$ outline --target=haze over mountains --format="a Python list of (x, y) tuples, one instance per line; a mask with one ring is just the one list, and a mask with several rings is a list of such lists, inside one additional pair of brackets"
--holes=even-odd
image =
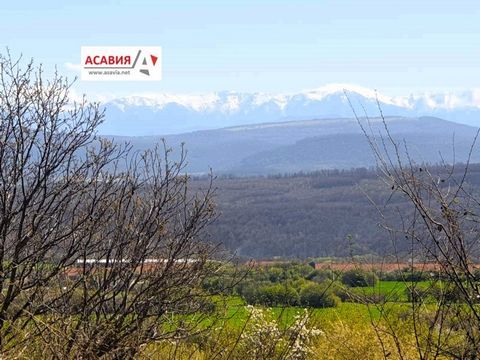
[[(370, 147), (357, 121), (351, 118), (324, 119), (257, 124), (211, 130), (207, 130), (164, 136), (167, 144), (177, 150), (183, 142), (188, 150), (188, 172), (199, 174), (206, 173), (211, 167), (216, 174), (251, 175), (262, 175), (284, 173), (307, 172), (324, 169), (346, 169), (375, 166), (375, 162)], [(396, 142), (408, 144), (410, 156), (418, 162), (437, 163), (443, 158), (446, 162), (466, 161), (476, 131), (474, 127), (455, 123), (433, 117), (408, 118), (404, 117), (387, 117), (386, 122)], [(116, 141), (129, 141), (138, 150), (151, 148), (154, 143), (161, 141), (161, 136), (143, 136), (141, 137), (115, 137)], [(381, 118), (371, 118), (369, 131), (377, 138), (385, 130)], [(472, 161), (480, 162), (477, 150), (472, 155)]]
[[(351, 105), (359, 116), (367, 114), (371, 119), (373, 135), (378, 136), (384, 129), (378, 115), (380, 106), (393, 136), (397, 142), (406, 142), (410, 149), (410, 154), (417, 162), (438, 163), (442, 158), (448, 162), (466, 160), (476, 131), (475, 125), (480, 117), (480, 91), (472, 91), (459, 94), (447, 94), (389, 97), (363, 87), (343, 85), (329, 85), (318, 89), (295, 94), (274, 95), (225, 92), (206, 95), (158, 95), (147, 97), (132, 97), (113, 100), (107, 103), (106, 121), (100, 130), (102, 134), (112, 136), (118, 141), (129, 140), (136, 149), (147, 149), (164, 137), (170, 147), (177, 148), (184, 142), (188, 151), (188, 172), (199, 174), (207, 173), (211, 167), (216, 174), (253, 175), (304, 172), (326, 169), (347, 169), (375, 166), (371, 150), (359, 125), (355, 119)], [(480, 157), (474, 151), (472, 161), (480, 161)]]
[(465, 91), (460, 93), (434, 93), (391, 97), (377, 93), (373, 90), (357, 86), (337, 84), (332, 84), (308, 91), (290, 94), (274, 94), (223, 92), (199, 95), (185, 95), (155, 94), (148, 96), (135, 96), (115, 99), (106, 103), (106, 121), (100, 129), (102, 134), (135, 136), (176, 134), (186, 132), (259, 123), (346, 117), (353, 116), (345, 91), (357, 112), (363, 114), (363, 107), (370, 117), (379, 115), (377, 99), (385, 115), (410, 117), (433, 116), (460, 123), (474, 125), (480, 124), (480, 90)]

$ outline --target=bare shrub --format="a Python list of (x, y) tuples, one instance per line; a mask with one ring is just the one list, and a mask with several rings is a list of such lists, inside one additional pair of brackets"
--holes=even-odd
[(171, 150), (164, 144), (143, 153), (133, 153), (129, 144), (119, 145), (96, 135), (96, 129), (103, 120), (103, 112), (98, 104), (85, 102), (71, 104), (68, 97), (70, 84), (57, 74), (45, 81), (41, 68), (36, 68), (31, 61), (25, 65), (7, 55), (0, 58), (0, 350), (6, 355), (20, 354), (24, 350), (34, 356), (32, 347), (41, 352), (40, 357), (71, 357), (94, 358), (105, 356), (119, 358), (132, 357), (143, 345), (156, 340), (181, 337), (194, 331), (212, 306), (198, 285), (207, 274), (213, 272), (220, 264), (208, 261), (216, 254), (216, 248), (206, 242), (204, 228), (215, 217), (211, 186), (195, 194), (188, 190), (189, 177), (184, 174), (185, 154), (183, 148), (175, 161), (170, 160)]
[[(473, 134), (472, 146), (465, 163), (458, 165), (455, 156), (455, 146), (453, 142), (453, 162), (447, 162), (440, 154), (439, 165), (434, 166), (415, 161), (408, 144), (390, 133), (388, 124), (380, 108), (381, 122), (373, 125), (367, 115), (362, 119), (355, 113), (356, 118), (366, 137), (375, 156), (381, 178), (392, 191), (392, 197), (399, 196), (407, 200), (409, 208), (396, 208), (397, 224), (382, 224), (392, 237), (395, 249), (410, 249), (405, 252), (398, 250), (395, 255), (401, 264), (407, 258), (411, 265), (412, 273), (423, 266), (427, 269), (434, 266), (438, 275), (430, 280), (428, 288), (415, 288), (415, 281), (409, 282), (409, 310), (406, 314), (415, 333), (417, 357), (421, 359), (451, 358), (466, 359), (476, 359), (480, 351), (480, 315), (478, 305), (480, 297), (479, 284), (474, 274), (474, 263), (479, 261), (479, 205), (478, 192), (468, 184), (468, 170), (478, 133)], [(382, 320), (373, 322), (378, 334), (387, 334), (395, 340), (397, 356), (405, 358), (404, 347), (399, 339), (399, 330), (394, 325), (395, 320), (389, 317), (392, 307), (382, 303), (377, 309)], [(383, 218), (384, 205), (376, 204)], [(382, 326), (381, 321), (388, 325)]]

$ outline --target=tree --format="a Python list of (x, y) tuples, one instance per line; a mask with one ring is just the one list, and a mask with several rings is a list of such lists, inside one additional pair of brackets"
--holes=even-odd
[[(407, 142), (393, 137), (389, 130), (389, 126), (379, 107), (381, 118), (380, 127), (375, 127), (368, 118), (361, 118), (355, 114), (376, 159), (380, 176), (392, 193), (389, 199), (400, 197), (408, 201), (409, 209), (396, 209), (400, 227), (386, 223), (382, 224), (392, 237), (396, 249), (404, 242), (408, 245), (408, 253), (395, 253), (399, 260), (407, 256), (411, 266), (412, 278), (418, 268), (434, 268), (438, 274), (430, 282), (429, 288), (418, 289), (414, 283), (409, 289), (410, 309), (409, 313), (417, 345), (418, 359), (426, 359), (443, 357), (463, 359), (476, 359), (480, 351), (480, 310), (477, 304), (480, 297), (480, 290), (474, 271), (474, 262), (480, 259), (479, 239), (480, 231), (478, 218), (480, 213), (480, 200), (477, 193), (468, 185), (470, 160), (479, 132), (473, 134), (472, 145), (465, 164), (456, 163), (455, 144), (452, 144), (452, 161), (448, 162), (442, 157), (442, 165), (434, 167), (416, 162), (410, 153)], [(388, 326), (380, 326), (377, 320), (373, 322), (381, 343), (381, 334), (386, 333), (394, 338), (399, 358), (403, 357), (403, 349), (393, 320), (388, 317), (389, 309), (382, 304), (379, 313)], [(424, 305), (432, 298), (434, 293), (435, 306)], [(386, 219), (382, 211), (382, 218)]]
[(378, 280), (377, 276), (372, 272), (368, 272), (364, 270), (360, 269), (354, 269), (343, 272), (341, 280), (343, 284), (352, 287), (360, 287), (375, 286)]
[(257, 303), (268, 306), (296, 306), (299, 301), (299, 297), (297, 291), (292, 287), (287, 284), (273, 284), (269, 285), (263, 286), (257, 289), (255, 293), (256, 301)]
[(170, 161), (171, 150), (164, 144), (142, 153), (134, 153), (128, 144), (119, 145), (97, 135), (96, 130), (105, 115), (98, 104), (83, 102), (71, 104), (69, 100), (70, 83), (57, 74), (45, 81), (42, 70), (30, 62), (22, 67), (22, 60), (13, 60), (9, 54), (0, 58), (0, 346), (2, 353), (17, 352), (31, 344), (40, 342), (41, 356), (70, 357), (99, 357), (106, 354), (120, 358), (133, 356), (143, 345), (151, 341), (181, 336), (192, 330), (195, 325), (185, 314), (202, 314), (203, 296), (197, 285), (217, 266), (207, 261), (216, 254), (216, 248), (204, 240), (204, 228), (214, 217), (211, 186), (195, 194), (188, 190), (188, 176), (184, 174), (185, 153), (182, 149), (177, 161)]
[(324, 286), (317, 284), (307, 284), (300, 292), (300, 302), (302, 306), (313, 307), (319, 308), (322, 307), (336, 307), (340, 301), (338, 297), (334, 295), (332, 291), (328, 286)]

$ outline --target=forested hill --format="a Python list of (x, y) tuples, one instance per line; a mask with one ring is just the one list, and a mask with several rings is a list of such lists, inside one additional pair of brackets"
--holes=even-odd
[[(266, 175), (282, 173), (308, 172), (325, 169), (346, 169), (375, 166), (375, 162), (370, 147), (356, 119), (349, 118), (329, 118), (312, 120), (257, 124), (165, 136), (166, 143), (175, 150), (183, 143), (188, 151), (188, 173), (207, 173), (211, 167), (216, 174), (233, 174), (239, 176)], [(388, 126), (390, 133), (397, 143), (408, 144), (410, 154), (416, 161), (434, 163), (439, 161), (439, 153), (449, 162), (454, 161), (452, 148), (455, 147), (455, 161), (465, 161), (476, 132), (476, 128), (431, 117), (408, 118), (400, 117), (386, 117), (385, 122)], [(136, 150), (150, 149), (163, 138), (159, 136), (143, 136), (141, 137), (114, 137), (118, 142), (129, 141)], [(371, 118), (369, 124), (362, 120), (375, 137), (384, 132), (384, 124), (381, 118)], [(473, 161), (480, 162), (480, 155), (474, 152)], [(174, 157), (178, 151), (173, 151)]]
[[(372, 254), (383, 255), (392, 252), (392, 242), (386, 231), (379, 226), (380, 216), (371, 199), (383, 209), (388, 221), (395, 222), (397, 217), (396, 208), (406, 210), (410, 207), (398, 196), (390, 197), (392, 191), (378, 178), (375, 171), (363, 168), (354, 170), (332, 170), (286, 176), (254, 177), (246, 178), (219, 178), (214, 182), (218, 192), (216, 198), (220, 214), (219, 218), (209, 229), (214, 241), (223, 243), (229, 250), (247, 258), (296, 257), (301, 258), (323, 256), (348, 256), (352, 254)], [(469, 185), (480, 190), (480, 165), (471, 165), (467, 180)], [(205, 180), (194, 180), (192, 186), (196, 188), (205, 186)], [(462, 174), (464, 166), (457, 165), (457, 177)]]

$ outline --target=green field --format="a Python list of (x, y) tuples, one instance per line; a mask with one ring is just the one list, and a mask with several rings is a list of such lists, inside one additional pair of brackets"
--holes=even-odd
[(372, 295), (383, 296), (386, 301), (393, 302), (408, 302), (407, 293), (407, 288), (426, 289), (432, 284), (428, 281), (413, 282), (395, 281), (379, 281), (375, 286), (369, 287), (353, 288), (349, 289), (350, 292), (361, 295), (372, 296)]
[[(321, 308), (314, 308), (308, 309), (313, 322), (317, 324), (325, 324), (340, 320), (349, 320), (354, 316), (357, 320), (367, 323), (379, 317), (379, 308), (374, 304), (365, 304), (354, 302), (341, 302), (337, 307)], [(407, 287), (412, 284), (398, 281), (379, 281), (376, 286), (372, 287), (352, 288), (350, 290), (359, 294), (366, 295), (384, 295), (387, 300), (386, 305), (389, 309), (406, 307), (407, 298), (406, 291)], [(217, 298), (216, 301), (219, 306), (224, 305), (226, 309), (225, 316), (228, 324), (234, 327), (242, 327), (249, 315), (247, 305), (242, 298), (232, 296), (227, 298)], [(279, 320), (283, 325), (289, 325), (293, 320), (294, 316), (304, 311), (303, 307), (262, 307), (269, 311), (271, 317)], [(430, 283), (425, 281), (416, 283), (419, 287), (426, 288)]]

